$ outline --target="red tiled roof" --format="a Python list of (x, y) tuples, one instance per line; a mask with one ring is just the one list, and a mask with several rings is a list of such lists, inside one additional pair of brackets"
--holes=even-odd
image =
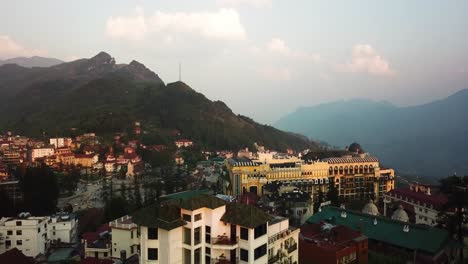
[(82, 238), (86, 240), (87, 242), (88, 243), (92, 243), (96, 241), (100, 238), (98, 233), (96, 232), (87, 232), (83, 234), (82, 233)]
[(443, 194), (440, 193), (436, 194), (428, 195), (422, 192), (417, 192), (413, 191), (408, 188), (398, 188), (391, 190), (388, 194), (393, 195), (391, 196), (403, 197), (403, 199), (408, 198), (408, 201), (414, 200), (417, 204), (418, 200), (421, 204), (427, 203), (425, 204), (431, 205), (435, 208), (440, 208), (448, 202), (448, 201), (447, 197)]
[(12, 248), (11, 250), (7, 251), (2, 254), (0, 254), (0, 263), (5, 263), (5, 264), (9, 263), (20, 264), (33, 264), (34, 260), (31, 258), (24, 255), (21, 251), (16, 248)]
[(334, 226), (330, 231), (322, 231), (322, 227), (323, 223), (317, 224), (307, 224), (300, 227), (301, 238), (302, 236), (306, 240), (316, 241), (315, 245), (325, 250), (337, 250), (348, 246), (348, 243), (359, 237), (364, 236), (359, 232), (351, 229), (341, 225)]
[(96, 154), (75, 154), (75, 158), (93, 158), (95, 155)]
[(326, 158), (322, 160), (325, 161), (329, 163), (329, 164), (344, 163), (352, 163), (371, 162), (379, 162), (379, 160), (375, 157), (369, 156), (361, 158), (362, 157), (340, 157)]

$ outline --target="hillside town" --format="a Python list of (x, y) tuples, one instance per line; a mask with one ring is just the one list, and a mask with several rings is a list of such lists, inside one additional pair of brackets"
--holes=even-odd
[(29, 138), (9, 132), (0, 137), (0, 192), (2, 216), (0, 220), (0, 263), (121, 263), (220, 263), (428, 263), (455, 263), (467, 255), (463, 242), (468, 239), (466, 224), (456, 222), (464, 215), (466, 204), (453, 202), (455, 189), (466, 190), (467, 178), (452, 176), (437, 186), (414, 182), (403, 184), (393, 168), (388, 168), (355, 142), (344, 150), (330, 149), (278, 152), (254, 143), (255, 150), (249, 149), (208, 151), (197, 146), (197, 142), (184, 138), (178, 130), (171, 145), (145, 145), (138, 139), (142, 131), (139, 122), (135, 122), (135, 129), (132, 134), (118, 133), (110, 140), (91, 132), (72, 137)]

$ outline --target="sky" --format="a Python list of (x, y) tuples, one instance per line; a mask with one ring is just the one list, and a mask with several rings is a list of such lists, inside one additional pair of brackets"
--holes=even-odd
[(69, 61), (80, 58), (89, 58), (101, 51), (106, 51), (120, 63), (128, 63), (134, 59), (144, 64), (155, 72), (168, 84), (179, 79), (179, 61), (182, 66), (182, 81), (212, 100), (222, 100), (236, 113), (249, 116), (262, 123), (271, 124), (301, 106), (310, 106), (333, 101), (360, 98), (389, 101), (398, 106), (416, 105), (443, 98), (461, 89), (468, 88), (468, 1), (402, 0), (343, 0), (339, 1), (295, 0), (84, 0), (77, 1), (49, 0), (34, 1), (17, 0), (0, 2), (0, 59), (22, 56), (47, 56)]

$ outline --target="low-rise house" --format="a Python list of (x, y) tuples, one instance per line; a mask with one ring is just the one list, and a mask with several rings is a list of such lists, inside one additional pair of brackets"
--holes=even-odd
[(74, 160), (74, 164), (77, 166), (81, 166), (84, 167), (89, 168), (93, 167), (93, 164), (97, 163), (99, 158), (100, 157), (96, 154), (75, 154)]
[(190, 147), (193, 146), (193, 141), (186, 139), (180, 139), (175, 141), (175, 144), (177, 147), (178, 148)]
[(111, 235), (110, 231), (111, 231), (110, 227), (107, 224), (102, 226), (95, 232), (88, 232), (83, 234), (81, 242), (82, 242), (84, 254), (84, 258), (107, 259), (111, 259)]
[(36, 161), (36, 159), (45, 157), (53, 155), (55, 150), (53, 146), (49, 147), (36, 147), (29, 149), (29, 153), (28, 151), (29, 157), (29, 161), (32, 162)]
[(384, 208), (384, 215), (388, 216), (401, 205), (409, 216), (410, 222), (432, 226), (436, 226), (439, 214), (444, 206), (448, 201), (447, 197), (432, 186), (419, 184), (411, 184), (409, 188), (397, 188), (383, 194)]

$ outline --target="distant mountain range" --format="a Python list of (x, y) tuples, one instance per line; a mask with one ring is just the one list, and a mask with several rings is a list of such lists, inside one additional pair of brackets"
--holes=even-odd
[(0, 130), (9, 130), (28, 135), (39, 136), (44, 132), (48, 135), (66, 135), (76, 129), (74, 133), (87, 132), (95, 132), (105, 135), (112, 135), (116, 132), (127, 132), (131, 135), (135, 121), (141, 122), (144, 133), (140, 139), (148, 144), (164, 144), (172, 141), (175, 130), (180, 131), (182, 137), (186, 137), (195, 141), (197, 145), (213, 149), (237, 149), (257, 143), (276, 150), (317, 148), (317, 144), (300, 135), (284, 132), (269, 126), (259, 124), (247, 117), (235, 114), (221, 101), (211, 101), (182, 82), (166, 84), (153, 72), (137, 61), (133, 61), (129, 64), (116, 64), (114, 59), (107, 53), (101, 52), (93, 58), (64, 63), (44, 68), (27, 68), (12, 64), (0, 66), (0, 91), (1, 96), (0, 113), (5, 113), (0, 116)]
[(28, 68), (37, 67), (48, 67), (63, 63), (65, 62), (58, 59), (35, 56), (32, 56), (34, 57), (18, 57), (5, 60), (0, 60), (0, 66), (6, 64), (16, 64), (20, 66)]
[(276, 127), (313, 137), (328, 142), (329, 144), (343, 147), (355, 141), (359, 142), (363, 148), (379, 157), (386, 166), (390, 166), (403, 174), (436, 177), (451, 175), (456, 172), (460, 175), (468, 175), (468, 90), (462, 90), (444, 99), (418, 106), (404, 107), (397, 107), (387, 102), (378, 102), (367, 100), (358, 100), (342, 101), (310, 107), (303, 107), (292, 113), (282, 118), (276, 123)]

